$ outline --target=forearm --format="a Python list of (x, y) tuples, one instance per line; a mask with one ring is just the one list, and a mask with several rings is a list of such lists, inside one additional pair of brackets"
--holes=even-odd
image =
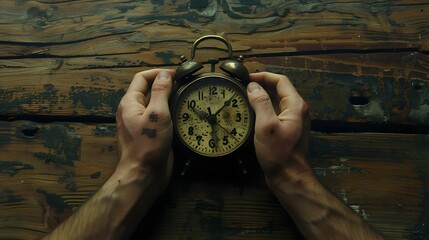
[(159, 179), (155, 179), (152, 175), (147, 175), (135, 170), (116, 171), (95, 195), (74, 214), (44, 239), (125, 239), (131, 233), (135, 226), (148, 210), (156, 199), (160, 193), (159, 186), (154, 185), (159, 183)]
[(322, 186), (317, 180), (311, 171), (298, 173), (290, 170), (284, 173), (283, 179), (288, 179), (271, 185), (269, 178), (267, 181), (270, 188), (277, 197), (282, 205), (288, 212), (306, 239), (382, 239), (382, 237), (371, 229), (358, 215)]

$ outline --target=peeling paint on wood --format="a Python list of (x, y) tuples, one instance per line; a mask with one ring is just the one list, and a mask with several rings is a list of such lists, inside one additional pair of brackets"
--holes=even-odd
[[(425, 224), (424, 185), (427, 181), (428, 170), (425, 166), (428, 155), (427, 147), (429, 140), (427, 135), (358, 133), (337, 133), (325, 134), (312, 132), (309, 160), (313, 168), (326, 170), (326, 176), (318, 176), (320, 180), (350, 206), (356, 209), (374, 227), (391, 239), (399, 239), (419, 233), (426, 233), (420, 227)], [(36, 203), (32, 201), (20, 201), (18, 205), (32, 210), (27, 212), (18, 211), (18, 216), (23, 219), (39, 219), (22, 222), (10, 222), (12, 226), (20, 227), (27, 226), (25, 236), (41, 236), (41, 232), (51, 230), (70, 215), (73, 211), (87, 200), (109, 177), (118, 161), (115, 135), (106, 134), (101, 137), (96, 135), (97, 130), (114, 129), (114, 124), (46, 123), (18, 122), (1, 122), (0, 127), (0, 135), (10, 136), (11, 142), (6, 145), (0, 145), (0, 161), (10, 161), (14, 159), (24, 164), (30, 160), (35, 170), (23, 170), (14, 175), (0, 174), (0, 185), (13, 191), (12, 196), (28, 199), (37, 199)], [(186, 179), (179, 178), (171, 180), (173, 185), (166, 193), (167, 203), (162, 203), (153, 211), (154, 217), (151, 222), (141, 227), (149, 229), (155, 239), (168, 239), (178, 235), (186, 237), (209, 239), (211, 235), (226, 239), (233, 238), (287, 239), (299, 236), (290, 219), (266, 187), (261, 173), (256, 171), (246, 178), (219, 179), (219, 175), (202, 178), (190, 176)], [(64, 153), (55, 154), (57, 145), (46, 145), (46, 131), (55, 130), (61, 138), (81, 138), (79, 161), (73, 160), (73, 167), (63, 163), (58, 167), (37, 160), (33, 155), (44, 149), (53, 156), (65, 157)], [(26, 138), (19, 134), (21, 129), (39, 127), (34, 138)], [(2, 227), (0, 238), (13, 238), (14, 232), (4, 232)], [(0, 211), (0, 223), (9, 217), (10, 211)], [(243, 218), (243, 215), (256, 217)], [(112, 152), (107, 151), (112, 146)], [(9, 196), (5, 193), (1, 196)]]
[[(309, 104), (313, 119), (326, 120), (336, 120), (354, 122), (369, 122), (382, 124), (387, 122), (421, 125), (429, 125), (428, 117), (425, 100), (427, 94), (424, 89), (407, 93), (396, 93), (394, 85), (395, 77), (389, 77), (355, 76), (347, 74), (327, 73), (323, 73), (284, 68), (275, 66), (266, 66), (265, 70), (286, 75), (294, 84), (298, 90)], [(365, 99), (364, 103), (353, 104), (355, 96)], [(411, 85), (411, 81), (407, 81), (407, 84)]]
[(0, 161), (0, 173), (7, 174), (11, 176), (13, 176), (19, 173), (23, 170), (28, 170), (33, 169), (33, 166), (30, 164), (24, 163), (17, 161)]
[(327, 175), (340, 176), (347, 175), (352, 173), (357, 174), (365, 174), (366, 172), (365, 170), (355, 167), (349, 166), (347, 163), (348, 159), (346, 158), (340, 158), (339, 161), (334, 161), (337, 163), (328, 167), (314, 167), (313, 169), (316, 175), (322, 177), (326, 177)]
[[(245, 55), (251, 72), (267, 70), (288, 75), (310, 106), (315, 120), (340, 122), (391, 123), (403, 126), (429, 126), (428, 78), (429, 74), (429, 35), (424, 32), (429, 26), (427, 19), (429, 3), (416, 0), (375, 2), (337, 1), (329, 2), (253, 0), (249, 1), (227, 0), (176, 1), (171, 0), (131, 1), (55, 1), (3, 1), (0, 19), (4, 26), (0, 35), (0, 116), (3, 120), (24, 117), (46, 121), (72, 119), (96, 121), (92, 124), (62, 123), (0, 122), (0, 184), (3, 188), (0, 192), (0, 238), (36, 238), (56, 227), (95, 192), (112, 172), (118, 160), (114, 124), (99, 123), (100, 119), (113, 121), (118, 103), (135, 73), (153, 67), (176, 67), (180, 55), (188, 53), (194, 40), (205, 34), (219, 34), (230, 40), (236, 55)], [(312, 133), (309, 159), (320, 180), (372, 225), (390, 239), (428, 239), (428, 171), (427, 164), (429, 139), (427, 135), (337, 133), (333, 134)], [(261, 173), (253, 179), (225, 179), (219, 184), (218, 174), (204, 178), (205, 183), (193, 176), (186, 180), (177, 178), (167, 203), (153, 210), (156, 219), (145, 226), (156, 239), (186, 238), (199, 239), (294, 239), (301, 238), (293, 224), (267, 189)], [(195, 60), (206, 60), (206, 56), (226, 57), (223, 44), (202, 45)]]
[(110, 115), (115, 114), (118, 105), (121, 99), (126, 92), (122, 89), (115, 91), (109, 90), (111, 91), (103, 91), (99, 89), (86, 89), (82, 87), (73, 87), (72, 85), (70, 92), (70, 96), (74, 106), (76, 107), (80, 103), (87, 111), (99, 113), (105, 109), (111, 109), (111, 112), (104, 113)]
[(44, 146), (48, 148), (50, 152), (38, 152), (34, 154), (35, 157), (45, 161), (46, 164), (52, 163), (58, 166), (63, 165), (68, 165), (72, 166), (75, 164), (73, 162), (80, 159), (81, 136), (77, 135), (72, 128), (65, 126), (54, 126), (43, 130), (42, 137), (44, 141)]
[(97, 136), (116, 136), (116, 125), (98, 125), (94, 130), (94, 134)]
[(359, 118), (367, 119), (372, 122), (377, 123), (387, 123), (390, 118), (390, 114), (388, 113), (383, 109), (385, 105), (383, 103), (380, 99), (371, 99), (368, 104), (362, 105), (353, 105), (354, 110), (355, 109), (356, 113), (356, 117)]
[(408, 91), (410, 108), (409, 119), (413, 120), (422, 125), (429, 125), (429, 83), (421, 81), (414, 80), (411, 84)]
[(41, 200), (40, 204), (44, 211), (43, 221), (47, 223), (50, 228), (54, 228), (57, 226), (71, 215), (73, 211), (73, 209), (70, 205), (66, 203), (63, 197), (54, 193), (50, 193), (42, 189), (37, 189), (36, 192), (41, 196)]
[(12, 194), (15, 192), (12, 190), (7, 188), (0, 192), (0, 205), (6, 204), (10, 204), (20, 202), (24, 200), (25, 199), (21, 196)]
[(63, 176), (62, 176), (58, 178), (58, 183), (64, 185), (65, 189), (69, 190), (74, 192), (75, 191), (77, 190), (77, 186), (75, 180), (74, 181), (75, 176), (75, 172), (73, 171), (66, 171)]

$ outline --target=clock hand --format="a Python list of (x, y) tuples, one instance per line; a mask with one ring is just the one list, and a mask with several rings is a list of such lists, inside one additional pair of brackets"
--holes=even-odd
[(224, 127), (217, 122), (215, 123), (220, 127), (226, 132), (234, 139), (237, 141), (239, 140)]
[(199, 119), (204, 120), (208, 118), (208, 114), (202, 110), (196, 107), (192, 108), (192, 109), (196, 114), (199, 118)]
[(214, 142), (214, 148), (217, 148), (217, 140), (218, 142), (217, 136), (215, 130), (215, 126), (214, 124), (210, 124), (211, 126), (212, 132), (211, 130), (211, 135)]
[(232, 100), (234, 99), (237, 94), (238, 93), (234, 93), (228, 100), (224, 102), (224, 104), (221, 108), (216, 111), (214, 115), (216, 116), (217, 115), (226, 107), (230, 105)]
[(214, 147), (217, 148), (217, 137), (215, 131), (215, 125), (217, 122), (216, 115), (212, 114), (211, 109), (210, 107), (207, 108), (208, 114), (208, 115), (207, 119), (210, 125), (212, 130), (211, 133), (212, 138), (214, 142)]

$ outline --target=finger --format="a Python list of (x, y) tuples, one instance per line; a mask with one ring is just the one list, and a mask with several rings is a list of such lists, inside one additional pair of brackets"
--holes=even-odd
[(250, 82), (247, 87), (247, 92), (250, 104), (254, 111), (256, 116), (255, 129), (256, 133), (260, 133), (260, 132), (268, 134), (267, 130), (268, 131), (272, 131), (275, 127), (278, 122), (278, 118), (272, 105), (271, 100), (267, 92), (263, 89), (261, 85), (256, 82)]
[(147, 105), (146, 99), (147, 100), (150, 93), (149, 89), (157, 75), (162, 71), (167, 71), (171, 74), (174, 74), (174, 70), (166, 69), (153, 69), (151, 70), (143, 71), (136, 74), (135, 75), (131, 83), (130, 84), (125, 97), (128, 99), (144, 106), (148, 106)]
[(152, 70), (143, 71), (136, 74), (135, 75), (133, 79), (128, 88), (127, 92), (134, 92), (132, 91), (139, 92), (145, 94), (147, 94), (149, 88), (152, 84), (157, 75), (162, 71), (166, 71), (170, 73), (170, 74), (174, 74), (174, 70), (166, 69), (150, 69)]
[(298, 93), (293, 85), (287, 77), (283, 75), (270, 73), (266, 72), (259, 73), (254, 73), (250, 75), (251, 81), (257, 82), (261, 84), (261, 85), (265, 87), (270, 88), (274, 87), (276, 89), (276, 93), (280, 102), (279, 104), (280, 112), (287, 110), (285, 109), (294, 110), (299, 110), (302, 105), (303, 101), (301, 97)]
[(168, 104), (169, 96), (172, 90), (173, 85), (171, 72), (167, 71), (160, 71), (157, 75), (152, 85), (150, 100), (147, 109), (151, 112), (155, 112), (164, 113), (169, 112), (169, 106)]

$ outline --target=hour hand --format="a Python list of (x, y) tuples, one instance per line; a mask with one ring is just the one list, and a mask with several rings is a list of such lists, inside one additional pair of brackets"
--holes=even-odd
[(207, 119), (208, 115), (207, 113), (200, 109), (195, 107), (192, 108), (192, 109), (201, 120)]

